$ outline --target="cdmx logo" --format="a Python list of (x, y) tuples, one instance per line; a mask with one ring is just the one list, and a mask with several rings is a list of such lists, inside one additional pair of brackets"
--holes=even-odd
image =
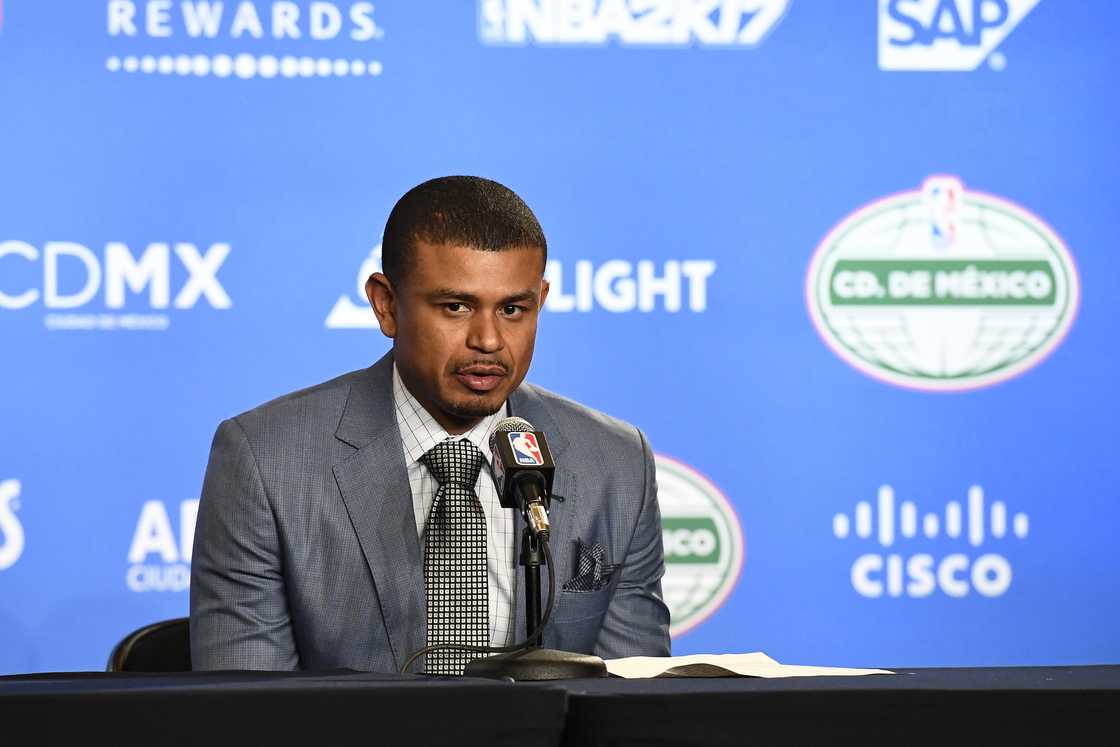
[(15, 512), (19, 507), (19, 500), (21, 489), (21, 481), (13, 479), (9, 479), (0, 482), (0, 571), (6, 570), (15, 564), (23, 552), (25, 541), (24, 531), (21, 522)]
[[(142, 312), (188, 311), (203, 301), (213, 309), (226, 310), (233, 305), (217, 273), (232, 250), (229, 244), (218, 242), (202, 249), (189, 242), (152, 242), (136, 253), (122, 242), (108, 242), (100, 254), (81, 244), (64, 241), (47, 241), (41, 247), (19, 240), (0, 240), (0, 266), (6, 270), (0, 277), (0, 311), (18, 311), (39, 305), (50, 312), (63, 310), (69, 313), (48, 313), (44, 321), (48, 329), (166, 329), (171, 319), (166, 313), (130, 313), (125, 308), (138, 309)], [(104, 303), (96, 302), (100, 294)]]
[(976, 551), (990, 538), (999, 542), (1012, 537), (1025, 541), (1029, 532), (1029, 516), (1023, 512), (1011, 515), (1005, 502), (995, 501), (986, 508), (983, 488), (977, 484), (969, 487), (966, 506), (957, 501), (948, 501), (942, 514), (930, 512), (920, 515), (915, 502), (904, 501), (896, 507), (894, 489), (889, 484), (879, 487), (876, 507), (867, 501), (857, 502), (853, 519), (843, 512), (833, 516), (833, 534), (837, 539), (846, 540), (853, 536), (862, 540), (875, 539), (887, 554), (873, 552), (860, 555), (851, 565), (850, 580), (856, 592), (866, 598), (899, 597), (923, 598), (939, 590), (948, 597), (964, 598), (973, 590), (985, 598), (999, 597), (1007, 592), (1012, 582), (1012, 568), (1008, 559), (999, 553), (989, 552), (972, 557), (962, 552), (953, 552), (938, 558), (925, 551), (904, 556), (901, 552), (889, 552), (898, 543), (936, 539), (942, 535), (951, 540), (965, 540)]
[(879, 0), (878, 65), (884, 71), (974, 71), (986, 58), (993, 69), (1000, 70), (1006, 66), (1006, 58), (995, 50), (1041, 0)]

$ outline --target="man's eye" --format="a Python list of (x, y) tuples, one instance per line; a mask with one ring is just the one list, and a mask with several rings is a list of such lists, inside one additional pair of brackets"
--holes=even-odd
[(445, 309), (451, 313), (460, 313), (466, 309), (465, 304), (458, 302), (452, 302), (444, 304)]
[(505, 305), (502, 310), (503, 314), (507, 316), (515, 316), (519, 314), (525, 310), (524, 307), (516, 305)]

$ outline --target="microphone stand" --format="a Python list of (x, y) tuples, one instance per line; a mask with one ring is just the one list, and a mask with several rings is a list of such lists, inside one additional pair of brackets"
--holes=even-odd
[(526, 523), (522, 533), (520, 563), (525, 569), (526, 617), (526, 635), (531, 637), (536, 630), (541, 632), (536, 639), (530, 639), (527, 647), (519, 651), (474, 659), (466, 665), (464, 675), (518, 681), (532, 681), (583, 678), (599, 678), (608, 676), (605, 663), (597, 656), (545, 648), (542, 645), (543, 633), (541, 629), (541, 566), (547, 563), (541, 540)]
[(538, 647), (542, 645), (543, 630), (540, 630), (541, 614), (541, 567), (545, 561), (539, 540), (531, 531), (527, 525), (522, 534), (520, 563), (525, 569), (526, 637), (532, 636), (535, 631), (539, 631), (536, 638), (529, 638), (529, 645)]

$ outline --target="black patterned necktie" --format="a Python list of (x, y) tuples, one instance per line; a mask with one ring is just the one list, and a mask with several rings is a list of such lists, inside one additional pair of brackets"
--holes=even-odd
[[(480, 501), (474, 490), (484, 456), (470, 440), (444, 440), (420, 458), (440, 484), (428, 519), (424, 560), (424, 572), (427, 608), (427, 645), (454, 643), (483, 646), (489, 643), (486, 521)], [(427, 654), (425, 672), (435, 674), (462, 674), (466, 663), (482, 654), (470, 652), (440, 650)]]

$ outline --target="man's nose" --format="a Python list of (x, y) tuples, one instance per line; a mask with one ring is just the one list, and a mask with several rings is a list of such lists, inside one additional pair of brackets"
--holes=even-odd
[(468, 333), (467, 344), (471, 349), (488, 353), (496, 352), (505, 346), (496, 319), (489, 313), (476, 314), (472, 319)]

